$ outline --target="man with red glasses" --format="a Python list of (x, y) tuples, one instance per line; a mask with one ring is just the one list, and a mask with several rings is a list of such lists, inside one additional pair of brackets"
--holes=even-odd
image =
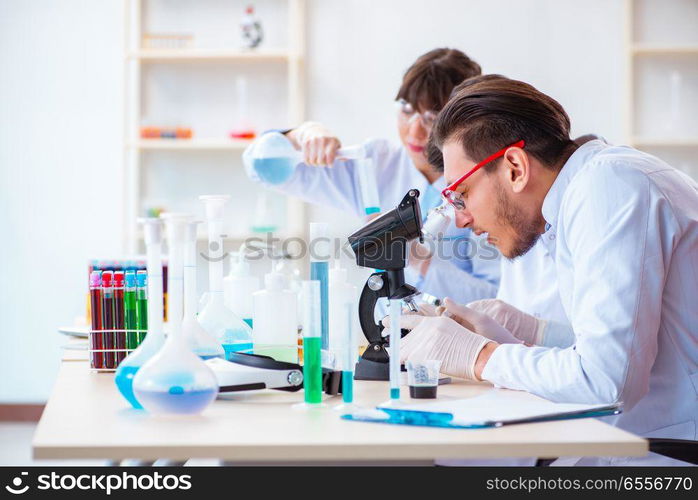
[[(552, 256), (560, 298), (570, 323), (571, 345), (565, 348), (527, 345), (496, 321), (459, 307), (466, 314), (453, 317), (404, 317), (411, 332), (404, 340), (400, 358), (441, 358), (443, 372), (468, 379), (486, 380), (505, 388), (525, 390), (556, 402), (597, 403), (623, 402), (624, 413), (605, 420), (642, 436), (695, 440), (698, 427), (698, 308), (694, 307), (698, 283), (698, 184), (657, 158), (628, 147), (615, 147), (593, 139), (580, 147), (569, 138), (570, 120), (558, 102), (527, 84), (502, 77), (472, 84), (452, 97), (438, 117), (431, 136), (432, 146), (441, 150), (447, 184), (442, 195), (456, 208), (456, 224), (484, 235), (510, 260), (525, 254), (540, 240)], [(623, 463), (624, 459), (588, 459), (578, 463)], [(632, 463), (656, 463), (663, 460), (651, 455)], [(533, 330), (539, 326), (535, 320), (528, 327)]]

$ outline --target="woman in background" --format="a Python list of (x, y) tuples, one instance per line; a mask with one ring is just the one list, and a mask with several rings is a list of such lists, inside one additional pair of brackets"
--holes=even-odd
[[(443, 176), (428, 163), (425, 153), (430, 131), (437, 114), (448, 100), (454, 87), (467, 79), (481, 74), (481, 67), (461, 51), (455, 49), (439, 48), (426, 53), (417, 59), (405, 73), (396, 97), (396, 117), (400, 143), (394, 143), (386, 139), (370, 139), (362, 143), (367, 155), (374, 163), (381, 212), (394, 209), (409, 189), (415, 188), (420, 191), (420, 203), (423, 216), (431, 209), (441, 204), (440, 193), (445, 186)], [(271, 188), (321, 206), (328, 206), (363, 217), (364, 213), (358, 171), (366, 162), (348, 160), (332, 167), (342, 141), (319, 122), (305, 122), (296, 128), (283, 132), (295, 148), (302, 151), (304, 159), (287, 181), (279, 185), (265, 184)], [(439, 297), (449, 296), (463, 303), (496, 296), (499, 277), (499, 253), (483, 239), (478, 238), (468, 229), (458, 229), (453, 224), (448, 231), (444, 242), (431, 258), (420, 259), (410, 255), (410, 266), (406, 271), (407, 280), (421, 291)], [(251, 156), (256, 143), (248, 147), (243, 156), (249, 177), (256, 182), (264, 183), (252, 167)], [(459, 279), (453, 279), (454, 273), (458, 273)]]

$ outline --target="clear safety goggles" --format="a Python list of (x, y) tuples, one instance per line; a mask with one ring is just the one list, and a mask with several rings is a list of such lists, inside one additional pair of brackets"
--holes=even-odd
[(501, 157), (511, 148), (523, 148), (525, 145), (525, 141), (521, 140), (504, 148), (486, 158), (478, 163), (462, 176), (444, 189), (442, 191), (442, 197), (456, 209), (454, 210), (465, 210), (465, 202), (461, 193), (456, 191), (459, 185), (481, 168), (493, 161)]
[(416, 111), (410, 103), (403, 99), (398, 99), (395, 103), (398, 113), (399, 120), (403, 123), (410, 125), (416, 120), (419, 119), (422, 125), (427, 131), (431, 130), (435, 122), (438, 112), (431, 110), (420, 113)]

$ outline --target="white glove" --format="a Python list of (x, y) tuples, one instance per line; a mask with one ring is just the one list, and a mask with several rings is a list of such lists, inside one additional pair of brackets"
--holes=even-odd
[(495, 299), (485, 299), (469, 303), (468, 307), (476, 311), (483, 313), (492, 318), (499, 324), (509, 331), (518, 339), (529, 345), (543, 345), (544, 333), (547, 325), (547, 321), (535, 317), (522, 311), (503, 301)]
[(497, 321), (485, 313), (470, 307), (459, 304), (447, 297), (444, 301), (445, 310), (444, 315), (450, 317), (466, 328), (478, 334), (502, 344), (519, 344), (523, 341), (519, 339)]
[(426, 317), (413, 315), (401, 317), (400, 327), (412, 331), (401, 340), (400, 359), (403, 363), (409, 360), (424, 360), (433, 359), (442, 361), (440, 372), (449, 375), (470, 380), (477, 380), (475, 373), (475, 365), (479, 354), (483, 347), (491, 341), (466, 329), (453, 320), (444, 316), (434, 317)]
[(337, 153), (341, 146), (340, 140), (321, 124), (317, 122), (305, 122), (293, 131), (295, 139), (304, 154), (304, 162), (309, 165), (316, 166), (325, 166), (333, 164)]
[(438, 305), (438, 307), (425, 302), (415, 303), (418, 311), (413, 311), (405, 307), (404, 307), (402, 311), (402, 315), (434, 316), (440, 316), (443, 311), (443, 307)]

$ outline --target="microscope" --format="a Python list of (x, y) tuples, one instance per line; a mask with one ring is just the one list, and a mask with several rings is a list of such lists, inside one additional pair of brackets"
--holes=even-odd
[[(382, 336), (383, 325), (376, 323), (374, 318), (376, 305), (380, 298), (401, 299), (414, 311), (413, 297), (419, 294), (418, 290), (405, 282), (404, 270), (407, 265), (408, 243), (418, 237), (423, 243), (421, 209), (418, 201), (419, 193), (418, 189), (411, 189), (396, 208), (377, 217), (348, 237), (350, 245), (356, 257), (357, 265), (377, 270), (367, 280), (360, 296), (358, 310), (361, 328), (369, 344), (356, 366), (355, 375), (356, 380), (389, 380), (389, 368), (388, 339)], [(408, 332), (402, 329), (402, 337)]]

